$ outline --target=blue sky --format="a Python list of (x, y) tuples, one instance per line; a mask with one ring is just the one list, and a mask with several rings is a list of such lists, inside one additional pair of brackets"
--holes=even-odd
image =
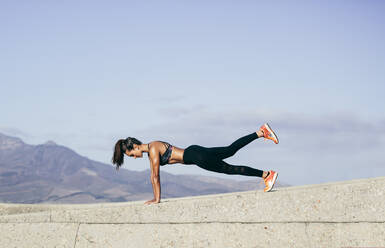
[[(164, 140), (182, 148), (192, 144), (207, 146), (223, 146), (257, 129), (265, 122), (269, 122), (280, 138), (280, 145), (257, 140), (241, 150), (233, 157), (226, 160), (230, 163), (243, 164), (262, 169), (274, 169), (280, 173), (280, 180), (296, 185), (385, 175), (385, 115), (384, 111), (385, 73), (385, 3), (380, 1), (83, 1), (0, 1), (0, 132), (21, 138), (28, 144), (38, 144), (52, 140), (94, 160), (110, 163), (112, 148), (117, 139), (132, 136), (146, 142), (153, 140)], [(192, 165), (166, 165), (161, 169), (175, 174), (196, 174), (238, 179), (250, 179), (250, 177), (232, 176), (209, 172)], [(150, 168), (147, 159), (126, 159), (125, 169), (142, 170)]]

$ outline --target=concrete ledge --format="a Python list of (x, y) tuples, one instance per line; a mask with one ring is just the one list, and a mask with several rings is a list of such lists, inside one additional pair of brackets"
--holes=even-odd
[[(237, 223), (212, 223), (210, 224), (147, 224), (137, 225), (123, 224), (119, 225), (87, 224), (81, 224), (76, 242), (76, 247), (86, 247), (91, 244), (94, 247), (109, 247), (108, 244), (112, 247), (216, 247), (220, 248), (227, 247), (300, 247), (306, 248), (313, 247), (346, 247), (350, 246), (359, 247), (377, 247), (381, 246), (385, 247), (385, 224), (359, 223), (338, 224), (330, 223), (318, 223), (314, 224), (296, 223), (269, 223), (259, 224)], [(368, 236), (362, 234), (364, 229)]]
[(33, 247), (39, 248), (44, 247), (74, 247), (76, 236), (78, 229), (79, 224), (65, 223), (2, 223), (0, 226), (0, 247), (5, 247), (9, 248), (13, 247), (17, 248), (24, 247), (32, 248)]
[[(30, 242), (27, 247), (33, 247), (35, 239), (41, 241), (40, 247), (114, 247), (350, 247), (385, 247), (385, 177), (364, 179), (333, 183), (284, 188), (268, 193), (253, 191), (194, 197), (167, 199), (156, 205), (143, 205), (144, 201), (137, 202), (78, 205), (36, 205), (0, 204), (0, 219), (1, 225), (0, 244), (10, 247), (23, 242)], [(14, 235), (22, 235), (27, 230), (31, 236), (26, 240), (13, 239)], [(60, 228), (60, 236), (55, 235)]]

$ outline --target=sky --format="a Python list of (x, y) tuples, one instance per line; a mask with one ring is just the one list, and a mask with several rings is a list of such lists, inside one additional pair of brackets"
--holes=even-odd
[[(108, 1), (4, 1), (0, 5), (0, 133), (17, 137), (29, 144), (41, 144), (51, 140), (93, 160), (111, 164), (113, 147), (118, 138), (135, 137), (145, 143), (155, 140), (163, 140), (183, 149), (193, 144), (209, 147), (229, 145), (238, 138), (258, 130), (263, 123), (268, 122), (281, 140), (279, 145), (259, 139), (251, 143), (226, 160), (230, 164), (245, 165), (264, 170), (276, 170), (280, 181), (293, 185), (311, 184), (381, 176), (385, 176), (385, 99), (385, 2), (380, 0), (322, 1)], [(206, 171), (194, 165), (172, 164), (160, 168), (172, 174), (196, 174), (248, 181), (251, 177), (222, 174)], [(125, 158), (124, 168), (140, 171), (151, 168), (146, 155), (141, 159)]]

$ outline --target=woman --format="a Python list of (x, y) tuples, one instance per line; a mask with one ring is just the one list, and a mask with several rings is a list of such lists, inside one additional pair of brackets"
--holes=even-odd
[(146, 204), (159, 203), (161, 194), (159, 170), (160, 166), (167, 164), (181, 163), (182, 164), (195, 164), (204, 169), (211, 171), (228, 174), (236, 174), (240, 175), (262, 177), (266, 186), (264, 190), (266, 192), (270, 191), (273, 187), (277, 177), (278, 173), (274, 171), (264, 171), (241, 165), (231, 165), (222, 160), (234, 155), (240, 149), (256, 139), (262, 137), (273, 141), (278, 144), (278, 138), (266, 122), (258, 131), (240, 138), (227, 147), (216, 147), (208, 148), (197, 145), (192, 145), (184, 149), (179, 148), (162, 141), (155, 141), (145, 144), (134, 138), (130, 137), (126, 139), (121, 139), (116, 142), (112, 161), (116, 166), (117, 171), (123, 163), (125, 154), (130, 157), (139, 158), (143, 156), (143, 152), (148, 153), (151, 167), (151, 180), (153, 188), (154, 199), (145, 202)]

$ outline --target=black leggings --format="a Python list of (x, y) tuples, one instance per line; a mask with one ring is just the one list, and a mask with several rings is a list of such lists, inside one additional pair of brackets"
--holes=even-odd
[(237, 151), (248, 144), (259, 137), (256, 133), (253, 133), (240, 138), (234, 142), (230, 145), (225, 147), (216, 147), (208, 148), (197, 145), (192, 145), (188, 147), (184, 151), (183, 160), (185, 164), (195, 164), (204, 169), (211, 171), (228, 174), (235, 174), (249, 176), (253, 176), (262, 177), (263, 171), (246, 166), (240, 165), (231, 165), (223, 161), (223, 159), (233, 156)]

